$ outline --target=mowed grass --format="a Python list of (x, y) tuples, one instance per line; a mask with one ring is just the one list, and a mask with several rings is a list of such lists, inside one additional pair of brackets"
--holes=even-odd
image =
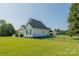
[(41, 39), (37, 38), (38, 39), (34, 38), (26, 38), (12, 37), (0, 37), (0, 56), (69, 56), (74, 55), (72, 56), (77, 55), (79, 55), (79, 42), (78, 37), (76, 40), (73, 36), (72, 38), (68, 36), (64, 36), (60, 35), (55, 38), (46, 38), (42, 39), (44, 38)]

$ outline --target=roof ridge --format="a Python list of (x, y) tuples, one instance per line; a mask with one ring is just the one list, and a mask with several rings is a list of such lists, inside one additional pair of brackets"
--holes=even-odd
[(45, 24), (38, 20), (31, 18), (30, 18), (28, 22), (31, 26), (37, 28), (48, 29), (48, 28)]
[(30, 18), (30, 20), (33, 20), (41, 22), (42, 21), (37, 20), (33, 18)]

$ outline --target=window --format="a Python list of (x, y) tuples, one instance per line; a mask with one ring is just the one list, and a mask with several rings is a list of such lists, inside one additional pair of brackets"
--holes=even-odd
[(27, 31), (26, 29), (26, 33), (27, 35)]
[(31, 34), (31, 28), (30, 30), (30, 36)]

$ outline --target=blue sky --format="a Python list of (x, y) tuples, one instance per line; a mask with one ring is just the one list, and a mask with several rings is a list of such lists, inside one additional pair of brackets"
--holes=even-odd
[(55, 29), (59, 28), (60, 29), (65, 29), (63, 30), (67, 29), (67, 20), (70, 4), (64, 3), (57, 4), (55, 3), (46, 3), (48, 4), (44, 3), (43, 4), (39, 3), (36, 4), (32, 3), (34, 4), (26, 3), (21, 4), (23, 3), (19, 4), (21, 3), (14, 4), (13, 2), (13, 4), (9, 3), (10, 4), (6, 3), (8, 4), (0, 4), (0, 19), (4, 19), (6, 21), (10, 23), (12, 23), (15, 28), (15, 29), (19, 29), (20, 26), (24, 24), (25, 25), (29, 19), (30, 18), (34, 18), (34, 19), (42, 21), (45, 25), (53, 29), (57, 28)]

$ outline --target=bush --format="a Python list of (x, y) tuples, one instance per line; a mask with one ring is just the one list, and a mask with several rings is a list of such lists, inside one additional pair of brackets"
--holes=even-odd
[(20, 37), (23, 37), (23, 34), (20, 34)]
[(0, 27), (0, 36), (11, 36), (16, 33), (16, 32), (12, 24), (2, 24)]

